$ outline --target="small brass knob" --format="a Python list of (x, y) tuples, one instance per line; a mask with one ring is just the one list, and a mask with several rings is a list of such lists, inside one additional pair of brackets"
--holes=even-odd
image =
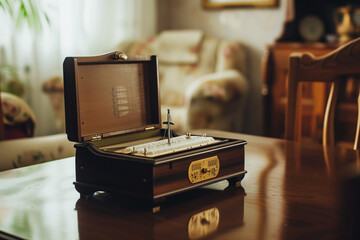
[(202, 171), (204, 173), (205, 173), (212, 171), (208, 168), (203, 168)]
[(122, 60), (127, 60), (128, 56), (127, 58), (127, 55), (122, 52), (115, 52), (115, 55), (114, 53), (113, 57), (115, 60), (121, 59)]

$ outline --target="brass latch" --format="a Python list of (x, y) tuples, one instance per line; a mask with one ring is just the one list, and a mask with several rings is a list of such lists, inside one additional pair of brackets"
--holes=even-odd
[(119, 59), (123, 60), (127, 60), (128, 57), (125, 53), (121, 52), (115, 52), (113, 56), (113, 59), (117, 60)]

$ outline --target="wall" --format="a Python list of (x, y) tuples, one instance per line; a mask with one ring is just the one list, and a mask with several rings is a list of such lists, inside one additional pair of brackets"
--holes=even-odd
[(254, 134), (262, 134), (263, 116), (261, 89), (262, 85), (261, 78), (261, 62), (266, 50), (266, 45), (272, 43), (280, 36), (285, 16), (286, 0), (279, 0), (279, 6), (275, 8), (248, 8), (208, 9), (204, 9), (200, 0), (158, 0), (158, 31), (169, 29), (202, 29), (206, 34), (239, 41), (245, 45), (248, 50), (248, 70), (246, 74), (250, 84), (250, 89), (248, 102), (248, 106), (244, 114), (244, 132)]

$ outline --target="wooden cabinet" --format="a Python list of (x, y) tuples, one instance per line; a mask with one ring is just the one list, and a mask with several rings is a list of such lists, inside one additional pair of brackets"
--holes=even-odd
[[(288, 62), (290, 54), (294, 52), (309, 52), (317, 56), (323, 55), (339, 47), (333, 44), (317, 43), (300, 43), (281, 42), (268, 46), (266, 58), (263, 63), (263, 88), (262, 93), (264, 97), (264, 110), (265, 116), (264, 127), (266, 136), (284, 138), (285, 115), (287, 99), (286, 85), (288, 70)], [(329, 90), (329, 86), (325, 83), (303, 83), (302, 98), (302, 138), (315, 140), (317, 142), (321, 142), (322, 134), (322, 126), (327, 97)], [(339, 97), (340, 104), (336, 115), (339, 116), (336, 120), (336, 126), (339, 130), (334, 133), (342, 140), (347, 140), (352, 141), (355, 131), (357, 113), (356, 96), (358, 86), (356, 82), (349, 80), (342, 87)]]

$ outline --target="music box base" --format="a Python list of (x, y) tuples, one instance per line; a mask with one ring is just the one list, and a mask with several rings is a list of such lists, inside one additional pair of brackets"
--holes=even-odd
[(201, 187), (224, 180), (228, 180), (230, 186), (240, 186), (241, 182), (245, 175), (244, 164), (244, 146), (247, 142), (242, 140), (229, 139), (226, 142), (216, 145), (155, 158), (147, 158), (130, 155), (109, 153), (100, 150), (91, 143), (84, 143), (76, 144), (76, 180), (74, 183), (76, 189), (80, 194), (82, 198), (89, 198), (96, 192), (100, 191), (117, 194), (144, 200), (152, 206), (154, 212), (159, 211), (161, 203), (169, 196)]

